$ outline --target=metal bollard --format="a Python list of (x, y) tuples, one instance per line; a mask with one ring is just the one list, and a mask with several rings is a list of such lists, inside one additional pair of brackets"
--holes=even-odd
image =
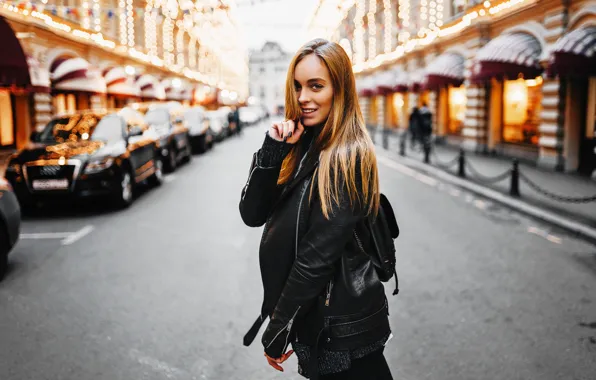
[(401, 133), (399, 149), (399, 153), (400, 155), (405, 157), (406, 153), (405, 151), (406, 147), (407, 134), (404, 132), (405, 133)]
[(465, 153), (463, 148), (460, 148), (459, 158), (458, 163), (459, 161), (458, 170), (458, 176), (462, 178), (464, 178), (466, 177), (465, 168)]
[(430, 163), (430, 159), (431, 145), (429, 140), (425, 140), (424, 143), (423, 150), (424, 148), (424, 162), (425, 164), (429, 164)]
[(511, 173), (510, 191), (510, 195), (514, 197), (520, 197), (519, 184), (519, 163), (517, 159), (514, 159), (512, 168)]
[(389, 142), (388, 140), (389, 136), (389, 131), (387, 128), (383, 128), (382, 133), (383, 133), (382, 136), (383, 137), (382, 144), (384, 149), (387, 150), (389, 146)]

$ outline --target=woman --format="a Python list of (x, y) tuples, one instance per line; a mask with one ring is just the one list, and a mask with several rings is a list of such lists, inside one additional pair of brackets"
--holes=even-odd
[(240, 212), (244, 222), (253, 227), (265, 225), (260, 247), (260, 262), (264, 293), (261, 314), (245, 338), (245, 344), (249, 345), (267, 315), (270, 320), (262, 339), (268, 364), (283, 372), (281, 365), (294, 351), (286, 352), (290, 342), (298, 356), (299, 373), (312, 379), (392, 379), (382, 349), (390, 334), (385, 291), (366, 252), (370, 239), (362, 225), (364, 218), (378, 209), (379, 199), (377, 165), (372, 142), (368, 135), (359, 107), (350, 59), (338, 44), (317, 38), (303, 46), (291, 62), (286, 82), (286, 121), (273, 124), (266, 135), (262, 148), (254, 155), (249, 177), (241, 195)]

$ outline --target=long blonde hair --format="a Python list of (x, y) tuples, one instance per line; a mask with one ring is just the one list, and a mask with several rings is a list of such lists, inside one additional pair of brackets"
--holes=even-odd
[[(359, 106), (354, 77), (349, 57), (339, 44), (322, 39), (314, 39), (306, 44), (299, 50), (291, 61), (287, 75), (285, 97), (285, 116), (287, 120), (298, 120), (302, 113), (296, 92), (294, 75), (297, 64), (306, 56), (314, 54), (325, 64), (331, 79), (333, 91), (332, 109), (315, 143), (316, 151), (320, 152), (318, 168), (316, 172), (319, 198), (324, 216), (328, 219), (334, 204), (339, 205), (341, 191), (340, 186), (347, 186), (349, 199), (352, 205), (356, 202), (367, 209), (367, 213), (377, 213), (380, 196), (379, 189), (377, 163), (373, 144), (367, 132), (365, 122)], [(291, 179), (300, 159), (300, 144), (295, 144), (283, 163), (278, 183), (283, 184)], [(356, 180), (356, 170), (359, 170), (362, 182)], [(339, 178), (345, 179), (345, 184), (340, 183)]]

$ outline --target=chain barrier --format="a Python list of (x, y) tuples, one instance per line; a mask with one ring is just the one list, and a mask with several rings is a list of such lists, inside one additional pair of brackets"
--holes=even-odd
[(457, 164), (459, 160), (459, 156), (453, 157), (455, 158), (447, 162), (441, 161), (436, 153), (436, 151), (433, 147), (431, 150), (432, 157), (434, 158), (434, 163), (439, 167), (445, 170), (449, 169)]
[(475, 179), (481, 182), (489, 184), (497, 183), (509, 178), (511, 174), (511, 170), (507, 170), (507, 171), (499, 175), (490, 177), (482, 174), (472, 166), (470, 162), (466, 159), (465, 165)]
[(531, 180), (524, 174), (520, 171), (519, 175), (522, 180), (531, 188), (537, 192), (547, 197), (560, 202), (571, 203), (588, 203), (596, 201), (596, 195), (583, 197), (571, 197), (555, 194), (544, 189)]

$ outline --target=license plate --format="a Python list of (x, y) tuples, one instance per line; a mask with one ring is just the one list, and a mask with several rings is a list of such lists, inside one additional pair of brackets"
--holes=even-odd
[(63, 190), (68, 188), (69, 184), (67, 179), (50, 179), (46, 180), (33, 180), (32, 184), (33, 190)]

